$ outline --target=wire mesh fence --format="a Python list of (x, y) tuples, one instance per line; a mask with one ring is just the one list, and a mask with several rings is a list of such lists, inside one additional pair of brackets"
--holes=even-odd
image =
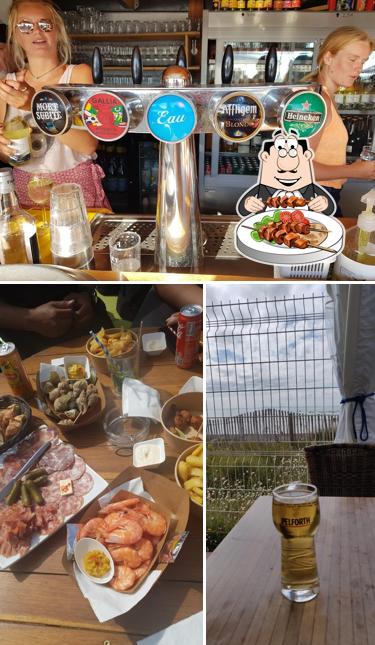
[(336, 381), (329, 339), (329, 322), (326, 312), (324, 293), (306, 296), (263, 299), (235, 303), (206, 305), (207, 468), (207, 546), (212, 547), (224, 536), (259, 495), (268, 494), (279, 484), (295, 480), (308, 480), (307, 468), (303, 448), (307, 445), (332, 442), (337, 428), (337, 402), (340, 396)]

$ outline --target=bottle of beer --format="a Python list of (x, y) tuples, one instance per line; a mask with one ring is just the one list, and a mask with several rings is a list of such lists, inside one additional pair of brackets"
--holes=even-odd
[(9, 162), (12, 165), (17, 166), (21, 165), (30, 159), (31, 155), (31, 140), (30, 136), (31, 132), (29, 126), (23, 118), (17, 116), (5, 123), (4, 131), (4, 135), (12, 144), (12, 152), (10, 153)]
[(39, 263), (39, 252), (37, 238), (37, 230), (34, 218), (27, 212), (20, 208), (15, 189), (12, 171), (10, 168), (2, 168), (0, 171), (0, 264), (28, 264)]

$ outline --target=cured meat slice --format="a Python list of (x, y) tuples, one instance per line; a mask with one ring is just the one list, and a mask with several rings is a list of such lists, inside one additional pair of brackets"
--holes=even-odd
[(36, 526), (39, 530), (40, 534), (44, 535), (48, 535), (52, 533), (63, 524), (63, 515), (58, 504), (50, 503), (43, 506), (35, 507), (35, 522)]
[(76, 455), (74, 459), (73, 465), (69, 468), (65, 470), (61, 471), (57, 471), (50, 474), (49, 479), (52, 482), (58, 482), (65, 479), (70, 479), (73, 481), (77, 480), (82, 477), (86, 469), (86, 465), (83, 459)]
[(94, 481), (91, 475), (86, 471), (81, 478), (73, 482), (73, 490), (76, 495), (84, 495), (88, 493), (93, 487)]
[(65, 517), (76, 514), (79, 511), (83, 504), (83, 496), (74, 494), (73, 495), (62, 497), (59, 504), (59, 512)]
[(10, 455), (4, 459), (4, 463), (2, 483), (5, 485), (7, 483), (14, 477), (27, 460), (25, 459), (21, 459), (15, 455)]
[(41, 487), (40, 491), (44, 500), (47, 504), (60, 502), (59, 501), (61, 497), (60, 488), (59, 483), (53, 482), (46, 486)]
[(53, 472), (65, 470), (73, 464), (75, 455), (74, 454), (74, 449), (72, 445), (63, 443), (50, 449), (43, 455), (39, 462), (39, 466), (45, 468), (48, 474)]

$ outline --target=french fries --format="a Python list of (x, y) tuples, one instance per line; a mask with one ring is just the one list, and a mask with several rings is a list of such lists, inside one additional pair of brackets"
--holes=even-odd
[(179, 478), (183, 486), (193, 501), (202, 506), (203, 504), (203, 444), (199, 444), (186, 458), (186, 460), (180, 460), (177, 469)]
[[(127, 352), (135, 346), (135, 341), (130, 331), (123, 329), (119, 329), (118, 331), (112, 332), (106, 331), (103, 327), (96, 333), (99, 340), (108, 350), (111, 356), (118, 356)], [(89, 351), (97, 356), (104, 357), (104, 351), (94, 338), (88, 344)]]

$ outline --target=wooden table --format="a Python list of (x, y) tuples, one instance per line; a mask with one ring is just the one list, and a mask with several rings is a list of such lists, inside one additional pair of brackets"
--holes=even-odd
[(276, 645), (373, 645), (375, 641), (375, 498), (320, 498), (321, 522), (316, 538), (318, 568), (320, 579), (320, 593), (316, 599), (304, 604), (291, 603), (280, 594), (280, 536), (272, 523), (271, 496), (259, 498), (207, 560), (207, 645), (219, 644)]
[[(88, 602), (82, 595), (75, 581), (63, 568), (62, 561), (65, 545), (66, 531), (64, 527), (10, 570), (0, 572), (0, 644), (5, 645), (15, 645), (36, 643), (40, 645), (52, 645), (69, 643), (102, 645), (106, 641), (113, 645), (130, 643), (164, 628), (197, 612), (202, 609), (202, 557), (203, 545), (201, 516), (190, 514), (188, 526), (189, 535), (175, 563), (170, 565), (143, 601), (130, 612), (113, 620), (100, 624), (96, 618)], [(122, 456), (106, 443), (101, 420), (94, 424), (61, 437), (72, 443), (77, 451), (91, 467), (108, 481), (112, 480), (125, 468), (131, 464), (131, 456)], [(141, 378), (145, 383), (158, 389), (164, 399), (178, 392), (191, 375), (201, 375), (202, 369), (199, 363), (195, 369), (185, 370), (176, 367), (172, 353), (167, 349), (161, 356), (150, 358), (143, 354), (141, 365)], [(80, 338), (60, 345), (56, 345), (25, 360), (24, 364), (29, 375), (35, 376), (41, 361), (48, 362), (54, 358), (69, 354), (84, 353), (84, 344), (87, 339)], [(167, 460), (156, 472), (174, 480), (173, 470), (177, 453), (166, 446)], [(109, 406), (113, 400), (110, 377), (99, 375)], [(0, 393), (10, 392), (4, 377), (0, 376)], [(41, 413), (35, 410), (36, 416), (43, 417)]]

